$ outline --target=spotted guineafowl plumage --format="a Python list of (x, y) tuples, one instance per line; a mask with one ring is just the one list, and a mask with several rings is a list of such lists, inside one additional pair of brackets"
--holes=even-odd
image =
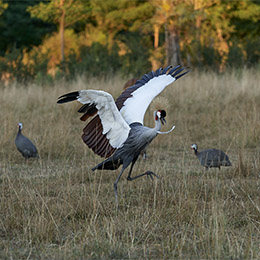
[(206, 167), (206, 169), (213, 167), (217, 167), (220, 169), (221, 166), (230, 166), (232, 165), (228, 157), (223, 151), (215, 149), (207, 149), (199, 152), (198, 150), (198, 146), (196, 144), (192, 144), (191, 147), (194, 151), (202, 166)]
[(15, 139), (15, 144), (17, 148), (17, 150), (21, 153), (23, 157), (27, 159), (33, 157), (38, 157), (38, 152), (36, 146), (26, 137), (21, 133), (22, 127), (23, 129), (23, 125), (22, 123), (18, 123), (18, 127), (19, 127), (17, 135)]

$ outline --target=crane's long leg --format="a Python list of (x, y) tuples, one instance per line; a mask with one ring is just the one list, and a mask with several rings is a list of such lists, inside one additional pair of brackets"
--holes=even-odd
[[(134, 165), (137, 159), (136, 159), (132, 161), (128, 175), (127, 180), (128, 180), (132, 179), (131, 178), (131, 176), (130, 176)], [(130, 179), (129, 179), (129, 178), (130, 178)]]
[(117, 188), (117, 184), (121, 177), (126, 167), (123, 166), (123, 167), (120, 172), (114, 184), (114, 188), (115, 198), (116, 208), (118, 208), (118, 195)]
[(134, 160), (131, 165), (131, 166), (127, 179), (128, 181), (132, 181), (140, 177), (144, 176), (144, 175), (152, 177), (150, 178), (153, 179), (153, 175), (154, 176), (158, 178), (161, 178), (154, 173), (150, 171), (148, 171), (144, 173), (134, 177), (131, 177), (132, 170), (134, 165), (136, 161), (137, 160)]
[(153, 176), (158, 177), (156, 178), (160, 178), (160, 177), (151, 171), (148, 171), (144, 173), (134, 177), (131, 177), (130, 174), (128, 175), (127, 180), (132, 181), (138, 178), (147, 175), (145, 176), (149, 176), (153, 181)]

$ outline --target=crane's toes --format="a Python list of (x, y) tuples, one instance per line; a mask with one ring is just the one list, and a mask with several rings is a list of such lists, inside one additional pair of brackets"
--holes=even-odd
[(153, 176), (154, 176), (160, 179), (160, 177), (151, 171), (148, 171), (144, 174), (146, 174), (148, 178), (148, 175), (153, 181)]

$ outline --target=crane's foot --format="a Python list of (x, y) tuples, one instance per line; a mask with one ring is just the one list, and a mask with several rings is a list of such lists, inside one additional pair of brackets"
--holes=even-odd
[(132, 181), (138, 178), (146, 175), (146, 176), (151, 178), (153, 181), (153, 176), (159, 178), (160, 178), (160, 177), (151, 171), (148, 171), (144, 173), (134, 177), (131, 177), (129, 174), (127, 178), (128, 181)]
[(160, 177), (151, 171), (147, 171), (145, 174), (148, 176), (146, 177), (150, 177), (153, 181), (153, 176), (155, 176), (155, 177), (160, 179)]

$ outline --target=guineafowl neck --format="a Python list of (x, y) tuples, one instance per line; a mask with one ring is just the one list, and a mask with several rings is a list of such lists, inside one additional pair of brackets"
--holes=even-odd
[(197, 149), (194, 149), (195, 156), (196, 155), (200, 154), (199, 153)]

